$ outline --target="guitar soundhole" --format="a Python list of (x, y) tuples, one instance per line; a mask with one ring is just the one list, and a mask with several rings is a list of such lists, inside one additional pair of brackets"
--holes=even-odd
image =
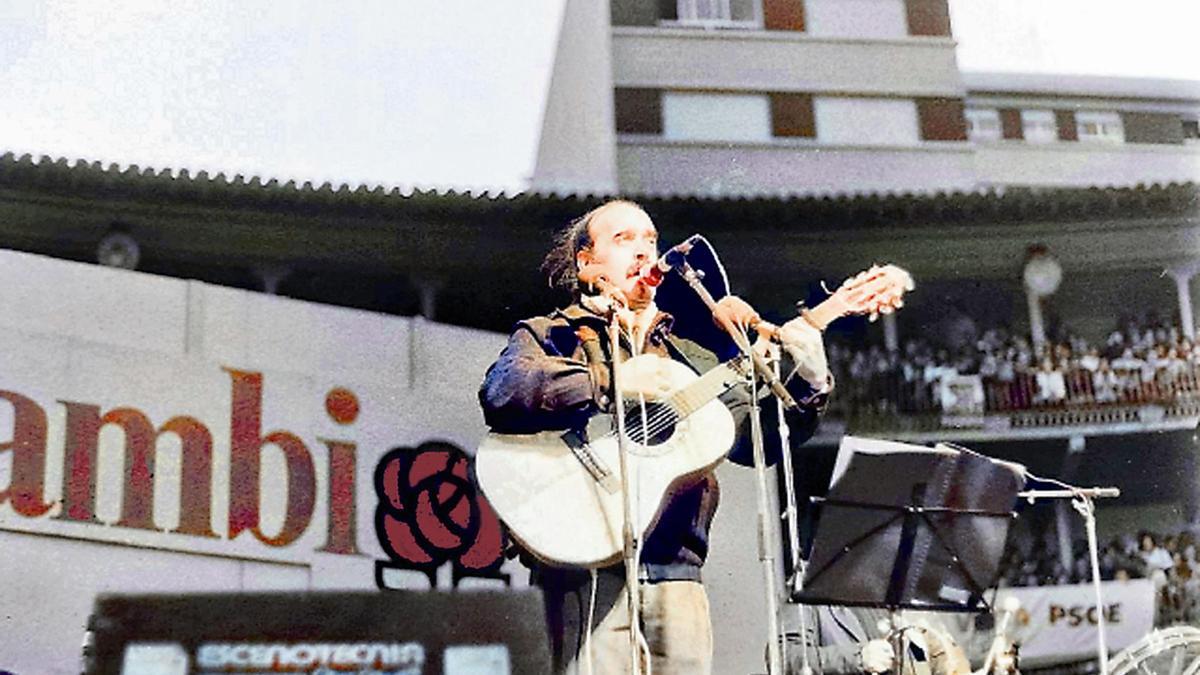
[[(636, 399), (626, 401), (626, 428), (628, 437), (636, 443), (646, 446), (655, 446), (667, 442), (673, 435), (678, 419), (674, 411), (670, 406), (660, 403), (649, 402), (643, 408)], [(647, 440), (645, 431), (650, 431)]]

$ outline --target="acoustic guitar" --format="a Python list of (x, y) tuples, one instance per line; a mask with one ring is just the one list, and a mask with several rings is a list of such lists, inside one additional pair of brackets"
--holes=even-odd
[[(555, 566), (592, 568), (614, 564), (622, 558), (623, 500), (615, 419), (609, 414), (595, 414), (583, 429), (553, 430), (530, 434), (488, 434), (479, 446), (475, 461), (476, 475), (483, 493), (514, 539), (542, 561)], [(716, 467), (730, 451), (735, 439), (734, 421), (728, 409), (717, 399), (724, 391), (747, 381), (749, 364), (743, 357), (726, 362), (698, 376), (685, 364), (663, 359), (669, 385), (666, 396), (643, 402), (634, 397), (625, 401), (629, 480), (633, 491), (635, 529), (644, 536), (656, 523), (661, 507), (673, 489)], [(914, 288), (910, 275), (896, 266), (875, 266), (845, 281), (829, 298), (802, 316), (820, 330), (842, 315), (887, 313), (902, 305), (903, 292)], [(640, 355), (633, 359), (662, 359), (654, 355)]]

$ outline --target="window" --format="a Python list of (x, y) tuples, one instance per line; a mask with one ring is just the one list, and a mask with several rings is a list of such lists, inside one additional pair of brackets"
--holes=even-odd
[(1058, 132), (1054, 112), (1049, 110), (1021, 110), (1022, 134), (1027, 143), (1051, 143), (1058, 140)]
[(863, 38), (902, 38), (908, 35), (904, 0), (806, 0), (809, 31), (814, 35), (834, 37)]
[(771, 109), (768, 96), (764, 94), (718, 94), (703, 92), (664, 92), (662, 101), (663, 136), (668, 139), (679, 140), (761, 142), (769, 141), (772, 137)]
[(1200, 142), (1200, 119), (1184, 119), (1181, 121), (1184, 143), (1195, 143)]
[(1002, 138), (1000, 117), (998, 109), (989, 109), (967, 108), (965, 113), (968, 137), (971, 141), (980, 142), (998, 141)]
[(1120, 115), (1114, 112), (1081, 111), (1076, 113), (1076, 120), (1079, 140), (1083, 142), (1124, 143), (1124, 131)]
[(761, 24), (758, 12), (758, 0), (676, 0), (676, 18), (679, 24), (710, 28), (733, 27), (757, 27)]
[(1129, 111), (1120, 114), (1125, 143), (1163, 144), (1184, 144), (1183, 129), (1179, 115), (1174, 113), (1140, 112)]
[(917, 145), (920, 139), (916, 102), (912, 100), (869, 98), (815, 97), (814, 102), (815, 121), (820, 140), (824, 143), (859, 145)]

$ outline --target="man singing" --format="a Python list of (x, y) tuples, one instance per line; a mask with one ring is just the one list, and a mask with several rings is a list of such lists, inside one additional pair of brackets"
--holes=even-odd
[[(558, 237), (543, 266), (551, 284), (572, 291), (575, 303), (550, 315), (519, 322), (495, 364), (490, 367), (479, 394), (486, 422), (495, 433), (525, 433), (582, 427), (593, 414), (613, 412), (610, 363), (614, 351), (608, 340), (606, 311), (614, 305), (622, 333), (618, 352), (623, 366), (619, 375), (624, 396), (655, 398), (668, 392), (662, 360), (624, 361), (639, 354), (654, 354), (704, 372), (718, 363), (711, 347), (673, 335), (676, 319), (655, 307), (655, 291), (643, 272), (658, 256), (656, 228), (648, 215), (635, 203), (619, 200), (606, 203), (572, 222)], [(719, 496), (716, 477), (707, 473), (674, 486), (654, 527), (645, 536), (639, 561), (641, 631), (654, 675), (711, 673), (712, 632), (707, 599), (700, 573), (708, 551), (708, 534)], [(591, 578), (586, 570), (554, 568), (523, 557), (533, 568), (533, 580), (544, 589), (555, 673), (626, 673), (630, 665), (629, 622), (625, 602), (623, 565), (603, 568)], [(783, 324), (775, 337), (782, 346), (784, 383), (801, 408), (787, 414), (793, 441), (803, 442), (812, 435), (831, 386), (821, 332), (801, 317)], [(741, 463), (749, 462), (748, 415), (750, 386), (738, 385), (720, 397), (733, 414), (739, 434), (730, 458)], [(713, 319), (730, 333), (744, 333), (760, 321), (757, 312), (744, 301), (731, 295), (719, 300)], [(604, 280), (610, 297), (600, 296), (588, 281)]]

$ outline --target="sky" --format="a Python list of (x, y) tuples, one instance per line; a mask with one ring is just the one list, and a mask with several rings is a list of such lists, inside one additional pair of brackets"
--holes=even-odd
[[(515, 192), (525, 188), (532, 170), (564, 0), (361, 0), (345, 3), (299, 0), (282, 4), (228, 0), (4, 0), (0, 10), (0, 151), (111, 163), (289, 179), (388, 187), (428, 187)], [(1021, 71), (1200, 79), (1194, 33), (1200, 22), (1199, 0), (950, 0), (960, 66), (965, 70)]]
[(1200, 23), (1200, 0), (979, 0), (950, 0), (952, 27), (958, 44), (957, 58), (961, 69), (975, 71), (1003, 71), (1124, 76), (1200, 80), (1200, 52), (1196, 34)]
[(0, 150), (148, 166), (235, 173), (358, 185), (516, 189), (524, 185), (532, 167), (561, 15), (561, 0), (392, 0), (245, 2), (238, 0), (2, 0), (0, 12)]

